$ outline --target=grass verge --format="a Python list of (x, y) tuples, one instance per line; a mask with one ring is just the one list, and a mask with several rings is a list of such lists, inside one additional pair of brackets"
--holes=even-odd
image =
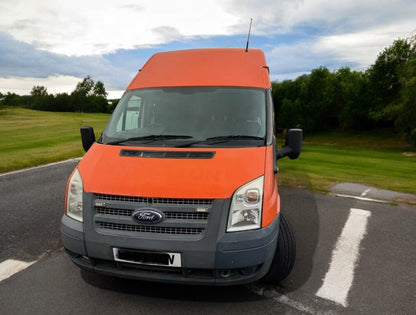
[(282, 159), (277, 162), (280, 169), (279, 180), (282, 185), (293, 187), (302, 187), (327, 193), (335, 183), (348, 182), (366, 184), (380, 188), (409, 193), (416, 193), (416, 150), (399, 138), (388, 131), (373, 133), (351, 133), (335, 132), (305, 136), (302, 154), (297, 160)]
[(93, 126), (97, 137), (102, 132), (110, 116), (106, 114), (62, 113), (37, 111), (15, 107), (0, 107), (0, 172), (4, 172), (54, 162), (70, 158), (82, 156), (84, 152), (82, 148), (79, 128), (84, 125)]

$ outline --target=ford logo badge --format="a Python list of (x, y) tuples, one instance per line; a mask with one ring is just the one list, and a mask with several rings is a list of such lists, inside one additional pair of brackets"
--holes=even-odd
[(153, 209), (145, 208), (147, 209), (138, 209), (133, 212), (132, 216), (133, 220), (137, 222), (137, 223), (146, 224), (156, 224), (160, 222), (164, 219), (164, 217), (163, 213), (157, 210)]

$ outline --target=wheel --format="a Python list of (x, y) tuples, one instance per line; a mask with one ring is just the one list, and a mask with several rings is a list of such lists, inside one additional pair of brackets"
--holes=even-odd
[(278, 242), (275, 254), (272, 263), (268, 272), (262, 280), (266, 282), (271, 282), (275, 283), (281, 281), (289, 275), (293, 268), (295, 260), (296, 254), (296, 245), (293, 231), (289, 223), (281, 211), (280, 216)]

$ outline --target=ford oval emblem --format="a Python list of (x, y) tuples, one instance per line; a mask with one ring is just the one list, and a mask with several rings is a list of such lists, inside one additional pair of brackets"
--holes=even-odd
[(164, 217), (163, 213), (157, 210), (148, 208), (144, 208), (142, 209), (138, 209), (133, 212), (132, 216), (133, 220), (137, 222), (137, 223), (146, 224), (156, 224), (160, 222), (164, 219)]

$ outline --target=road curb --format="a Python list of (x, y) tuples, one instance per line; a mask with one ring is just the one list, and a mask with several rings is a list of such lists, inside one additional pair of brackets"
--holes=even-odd
[(338, 197), (355, 199), (363, 201), (382, 203), (405, 203), (413, 205), (416, 205), (416, 195), (412, 194), (393, 191), (389, 190), (379, 189), (375, 187), (360, 184), (352, 183), (341, 183), (334, 186), (331, 190), (331, 194)]

